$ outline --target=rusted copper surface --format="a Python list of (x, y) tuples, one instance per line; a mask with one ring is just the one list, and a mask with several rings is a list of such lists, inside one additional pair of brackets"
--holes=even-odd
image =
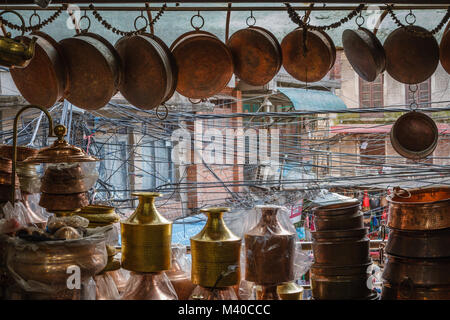
[(366, 81), (373, 82), (383, 71), (386, 64), (386, 59), (384, 49), (377, 37), (368, 29), (361, 27), (356, 30), (350, 30), (348, 29), (343, 32), (342, 37), (343, 49), (348, 60), (352, 67), (359, 76)]
[[(29, 64), (24, 68), (14, 68), (10, 70), (11, 76), (22, 96), (30, 103), (48, 108), (54, 105), (58, 101), (64, 98), (65, 90), (68, 83), (68, 75), (65, 65), (60, 46), (53, 38), (42, 32), (36, 31), (30, 34), (38, 39), (35, 45), (35, 53)], [(23, 36), (25, 43), (29, 43), (31, 39)]]
[(427, 115), (421, 112), (414, 111), (404, 114), (399, 118), (398, 118), (392, 127), (390, 133), (390, 140), (393, 147), (400, 155), (407, 158), (416, 160), (425, 158), (433, 153), (437, 145), (439, 132), (435, 122)]
[(367, 228), (361, 228), (361, 229), (330, 231), (320, 231), (312, 232), (312, 237), (313, 241), (312, 245), (315, 262), (319, 264), (328, 265), (355, 265), (364, 264), (370, 262), (369, 249), (369, 239), (366, 237), (367, 233)]
[(392, 78), (402, 83), (409, 84), (418, 84), (428, 79), (435, 71), (439, 62), (439, 46), (434, 36), (425, 29), (419, 26), (414, 25), (406, 27), (411, 30), (422, 33), (429, 33), (430, 37), (425, 37), (412, 32), (409, 32), (402, 27), (395, 30), (387, 37), (384, 43), (384, 48), (386, 56), (386, 70)]
[(214, 289), (212, 288), (197, 286), (193, 291), (188, 300), (238, 300), (238, 298), (233, 288), (234, 287), (216, 288)]
[(184, 96), (193, 99), (200, 99), (209, 97), (218, 93), (226, 87), (232, 76), (233, 72), (233, 62), (232, 55), (227, 46), (214, 35), (210, 33), (202, 31), (193, 31), (184, 34), (174, 41), (171, 47), (174, 56), (178, 67), (178, 76), (177, 91)]
[(411, 189), (406, 191), (402, 190), (394, 189), (394, 193), (387, 197), (389, 204), (388, 226), (391, 228), (407, 230), (433, 230), (450, 228), (450, 187), (444, 186), (439, 187), (433, 187), (417, 189)]
[(381, 297), (382, 300), (450, 300), (450, 286), (432, 287), (412, 287), (406, 284), (402, 285), (391, 284), (391, 283), (387, 281), (383, 281), (383, 285)]
[(333, 66), (335, 58), (335, 48), (329, 37), (325, 36), (321, 31), (307, 30), (306, 51), (303, 45), (303, 29), (297, 28), (284, 37), (281, 44), (283, 65), (287, 72), (296, 79), (305, 82), (315, 82), (321, 80)]
[(69, 194), (80, 193), (88, 191), (88, 189), (84, 183), (84, 178), (81, 166), (77, 165), (72, 167), (62, 168), (51, 167), (47, 168), (42, 178), (41, 191), (45, 193), (52, 194)]
[(277, 74), (282, 64), (282, 57), (280, 44), (273, 34), (267, 30), (262, 28), (254, 26), (239, 30), (232, 35), (226, 43), (232, 52), (234, 65), (234, 71), (237, 77), (250, 85), (259, 86), (266, 84)]
[(440, 60), (442, 67), (448, 72), (446, 73), (450, 73), (450, 36), (449, 29), (450, 23), (448, 23), (441, 40), (439, 49), (440, 49)]
[(120, 85), (119, 89), (123, 96), (133, 105), (144, 110), (153, 109), (170, 98), (176, 88), (177, 74), (177, 67), (172, 53), (162, 40), (151, 34), (142, 34), (129, 37), (122, 37), (115, 45), (116, 50), (121, 57), (123, 65), (123, 80)]
[(282, 227), (277, 218), (278, 208), (276, 207), (265, 206), (261, 208), (262, 215), (261, 219), (255, 227), (245, 234), (246, 266), (245, 279), (260, 285), (273, 285), (294, 280), (295, 235)]
[(42, 192), (40, 200), (39, 205), (44, 208), (51, 212), (54, 211), (72, 211), (83, 207), (89, 204), (87, 193), (83, 192), (84, 193), (66, 194), (50, 194)]
[(88, 33), (82, 33), (74, 37), (61, 40), (60, 42), (67, 65), (69, 80), (68, 93), (66, 99), (78, 107), (89, 110), (95, 110), (100, 108), (107, 104), (111, 98), (116, 92), (121, 80), (121, 65), (120, 58), (113, 46), (105, 39), (96, 34)]
[(397, 256), (415, 258), (450, 258), (450, 228), (445, 229), (426, 231), (413, 231), (390, 229), (389, 238), (385, 248), (386, 253)]
[(314, 223), (317, 231), (336, 230), (359, 229), (364, 227), (363, 214), (359, 211), (361, 202), (357, 201), (352, 203), (343, 203), (332, 205), (328, 205), (315, 208), (313, 210), (315, 216)]

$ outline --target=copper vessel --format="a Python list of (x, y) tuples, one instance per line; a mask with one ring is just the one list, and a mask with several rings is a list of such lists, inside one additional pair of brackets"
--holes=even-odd
[(130, 278), (122, 296), (122, 300), (177, 300), (177, 296), (169, 280), (164, 272), (156, 273), (145, 273), (131, 272)]
[(42, 207), (46, 209), (50, 212), (59, 211), (74, 211), (78, 209), (88, 205), (89, 201), (88, 196), (86, 192), (70, 194), (49, 194), (43, 192), (40, 199), (39, 204)]
[(317, 231), (336, 230), (359, 229), (364, 227), (363, 215), (360, 211), (360, 204), (359, 200), (354, 202), (347, 202), (336, 204), (322, 206), (314, 208), (313, 212), (315, 216), (314, 223)]
[(122, 60), (123, 66), (123, 80), (118, 88), (122, 94), (132, 105), (145, 110), (153, 109), (168, 100), (173, 94), (176, 88), (177, 78), (177, 68), (175, 60), (170, 50), (161, 39), (151, 34), (142, 34), (129, 37), (123, 37), (114, 45)]
[[(33, 148), (22, 146), (17, 146), (17, 160), (19, 163), (23, 161), (29, 157), (33, 156), (37, 154), (39, 150)], [(6, 158), (12, 160), (13, 156), (13, 146), (11, 145), (0, 145), (0, 156), (4, 158)]]
[(177, 294), (179, 300), (188, 300), (188, 299), (195, 287), (191, 280), (189, 275), (182, 269), (179, 262), (177, 258), (180, 254), (184, 254), (183, 249), (178, 246), (172, 246), (172, 268), (165, 272), (172, 284)]
[(394, 284), (387, 281), (383, 281), (383, 285), (381, 297), (381, 300), (450, 300), (450, 286), (430, 287), (414, 287), (409, 284), (405, 281), (402, 285)]
[(284, 229), (278, 220), (277, 215), (280, 207), (274, 206), (258, 206), (262, 214), (261, 219), (256, 226), (245, 234), (246, 266), (245, 279), (260, 285), (275, 285), (294, 280), (294, 267), (295, 245), (296, 235)]
[(445, 229), (426, 231), (412, 231), (391, 229), (389, 233), (389, 238), (385, 248), (386, 253), (396, 256), (414, 258), (450, 258), (450, 228)]
[(242, 29), (234, 33), (227, 41), (227, 45), (230, 49), (233, 56), (234, 68), (234, 72), (238, 78), (251, 85), (256, 86), (262, 86), (269, 82), (277, 74), (281, 67), (282, 61), (281, 47), (276, 38), (272, 33), (267, 30), (260, 27), (251, 26), (245, 29)]
[(196, 235), (190, 238), (192, 262), (191, 275), (192, 283), (205, 287), (209, 287), (213, 288), (233, 286), (239, 283), (240, 279), (240, 257), (241, 239), (232, 233), (226, 225), (223, 219), (223, 213), (229, 211), (229, 208), (220, 207), (216, 208), (211, 208), (203, 209), (200, 211), (208, 215), (208, 219), (203, 229)]
[(232, 55), (228, 47), (213, 34), (203, 31), (198, 30), (186, 33), (182, 35), (172, 43), (171, 49), (176, 61), (178, 68), (178, 76), (177, 91), (184, 96), (193, 99), (203, 99), (214, 95), (223, 90), (231, 79), (233, 72), (233, 62)]
[(203, 287), (199, 285), (194, 289), (189, 298), (189, 300), (238, 300), (235, 290), (231, 287), (219, 288), (211, 288)]
[(88, 110), (95, 110), (101, 108), (107, 104), (116, 92), (121, 80), (121, 62), (120, 57), (112, 45), (104, 38), (96, 34), (84, 32), (71, 38), (61, 40), (60, 43), (66, 62), (69, 78), (68, 92), (66, 99), (78, 107)]
[(321, 80), (329, 71), (333, 67), (336, 57), (336, 50), (333, 43), (326, 33), (322, 31), (310, 30), (306, 30), (306, 41), (303, 40), (304, 32), (303, 28), (297, 28), (284, 37), (281, 43), (283, 65), (287, 72), (297, 80), (305, 82), (315, 82)]
[(303, 291), (304, 291), (303, 287), (299, 285), (294, 282), (289, 282), (277, 286), (277, 292), (281, 299), (282, 300), (302, 300), (303, 296)]
[(427, 115), (421, 112), (411, 111), (398, 118), (392, 127), (390, 133), (390, 140), (394, 149), (403, 157), (416, 160), (425, 158), (433, 153), (437, 145), (439, 132), (435, 122)]
[[(37, 39), (35, 46), (35, 53), (29, 64), (24, 68), (14, 68), (10, 70), (12, 78), (21, 95), (30, 103), (48, 108), (53, 106), (57, 102), (64, 98), (65, 90), (68, 83), (68, 75), (59, 43), (47, 34), (39, 31), (35, 31), (30, 34)], [(23, 37), (23, 41), (27, 44), (31, 42), (31, 38)]]
[(312, 248), (313, 250), (315, 263), (319, 264), (336, 266), (341, 265), (358, 265), (370, 262), (369, 249), (369, 240), (367, 237), (367, 228), (361, 228), (361, 229), (330, 231), (317, 231), (311, 233), (313, 239)]
[(387, 197), (389, 208), (388, 227), (396, 229), (409, 230), (433, 230), (450, 228), (450, 215), (448, 214), (450, 209), (450, 187), (443, 186), (432, 187), (406, 190), (395, 188), (393, 193)]
[(278, 286), (276, 285), (259, 285), (255, 287), (256, 291), (256, 299), (259, 300), (283, 300), (278, 292)]
[(386, 56), (386, 70), (392, 78), (402, 83), (409, 84), (418, 84), (428, 79), (435, 71), (439, 62), (439, 47), (437, 42), (433, 35), (425, 29), (419, 26), (411, 25), (412, 26), (400, 27), (389, 34), (384, 43), (384, 48)]
[(439, 51), (440, 61), (442, 66), (447, 73), (450, 73), (450, 34), (448, 31), (450, 27), (450, 23), (448, 23), (445, 30), (444, 30), (442, 38), (439, 47)]
[(4, 157), (0, 157), (0, 171), (1, 173), (10, 174), (11, 176), (12, 170), (12, 163), (11, 159), (6, 158)]
[(374, 33), (367, 29), (362, 27), (356, 30), (344, 30), (342, 37), (343, 49), (348, 60), (352, 67), (359, 76), (366, 81), (371, 82), (375, 80), (384, 70), (386, 65), (386, 58), (383, 46)]
[(83, 180), (84, 176), (81, 166), (78, 163), (77, 165), (68, 167), (58, 167), (52, 166), (47, 168), (42, 178), (41, 191), (48, 194), (69, 194), (82, 193), (88, 191), (88, 189), (85, 185)]
[(172, 223), (159, 214), (155, 206), (155, 198), (162, 195), (158, 193), (146, 192), (140, 192), (131, 194), (139, 197), (139, 204), (134, 213), (126, 220), (121, 222), (122, 250), (122, 267), (127, 270), (139, 272), (157, 272), (171, 269), (171, 247)]
[(98, 205), (89, 205), (82, 208), (78, 214), (79, 215), (89, 220), (88, 228), (92, 228), (104, 226), (119, 222), (120, 216), (115, 213), (115, 208), (110, 206)]

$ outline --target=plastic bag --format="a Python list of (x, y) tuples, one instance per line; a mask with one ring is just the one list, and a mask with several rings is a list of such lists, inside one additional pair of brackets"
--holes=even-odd
[(18, 201), (14, 203), (14, 208), (10, 202), (6, 203), (3, 207), (3, 211), (5, 219), (9, 220), (14, 219), (23, 227), (31, 225), (44, 225), (47, 221), (48, 216), (41, 215), (33, 211), (22, 202)]
[(80, 189), (76, 192), (85, 192), (91, 189), (98, 179), (98, 174), (95, 163), (82, 162), (80, 163), (64, 163), (48, 164), (45, 169), (45, 172), (41, 180), (41, 191), (51, 193), (57, 193), (52, 190), (59, 190), (59, 193), (73, 193), (73, 191), (66, 189), (67, 185), (75, 184)]
[(114, 280), (111, 276), (109, 272), (106, 272), (101, 274), (94, 277), (96, 285), (96, 300), (120, 300), (120, 295), (117, 286)]
[[(61, 217), (51, 216), (48, 221), (47, 226), (47, 227), (50, 232), (54, 232), (60, 228), (65, 226), (69, 226), (75, 228), (86, 228), (89, 224), (89, 220), (83, 217), (76, 215), (72, 215), (74, 216), (65, 216)], [(96, 228), (94, 229), (100, 229), (95, 232), (94, 233), (98, 232), (101, 228)]]
[(121, 269), (107, 272), (115, 283), (118, 291), (121, 296), (125, 290), (126, 287), (130, 277), (130, 271), (129, 271), (122, 268)]
[(178, 296), (179, 300), (187, 300), (195, 287), (191, 280), (191, 264), (187, 257), (186, 251), (186, 246), (179, 244), (172, 244), (172, 265), (171, 269), (165, 272), (172, 284)]
[(177, 300), (178, 297), (168, 277), (164, 272), (156, 273), (145, 273), (131, 272), (130, 277), (121, 299), (124, 300)]

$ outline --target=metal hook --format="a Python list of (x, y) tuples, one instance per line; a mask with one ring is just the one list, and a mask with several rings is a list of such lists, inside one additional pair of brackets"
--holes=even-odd
[[(412, 25), (416, 22), (416, 17), (413, 13), (411, 8), (410, 11), (407, 16), (406, 14), (405, 20), (407, 24)], [(410, 19), (407, 18), (410, 17)]]
[(32, 21), (33, 17), (37, 17), (38, 19), (38, 24), (36, 25), (40, 25), (41, 24), (41, 20), (40, 16), (36, 13), (36, 10), (34, 10), (34, 12), (29, 18), (29, 26), (32, 27)]
[(248, 27), (254, 26), (256, 23), (256, 19), (253, 15), (253, 11), (251, 9), (250, 13), (251, 12), (250, 16), (246, 18), (246, 23)]
[[(164, 104), (162, 104), (157, 107), (155, 112), (158, 119), (161, 120), (165, 120), (167, 117), (169, 113), (169, 111), (166, 105)], [(158, 112), (158, 111), (161, 106), (163, 106), (165, 109), (165, 113), (164, 117), (161, 117)]]
[[(149, 23), (147, 19), (143, 14), (143, 11), (141, 11), (141, 14), (135, 18), (134, 22), (134, 26), (136, 31), (141, 30), (143, 30), (147, 28), (149, 24)], [(145, 22), (145, 26), (139, 29), (138, 29), (137, 25), (137, 21), (140, 19), (143, 19)]]
[[(91, 21), (89, 17), (88, 18), (87, 13), (85, 9), (84, 14), (80, 19), (79, 22), (78, 21), (80, 27), (80, 31), (83, 33), (88, 32), (89, 29), (91, 25)], [(87, 28), (83, 29), (81, 28), (81, 24), (83, 19), (87, 19), (88, 23)]]
[[(200, 11), (198, 11), (198, 13), (196, 15), (192, 16), (191, 20), (190, 21), (192, 27), (197, 31), (201, 29), (204, 25), (204, 18), (200, 15)], [(193, 21), (195, 17), (197, 17), (201, 19), (201, 23), (200, 26), (196, 27), (196, 25), (195, 27)]]
[[(362, 13), (360, 10), (359, 15), (356, 19), (355, 21), (358, 26), (359, 27), (360, 27), (365, 23), (365, 19), (362, 15)], [(362, 21), (360, 20), (361, 18), (362, 20)]]

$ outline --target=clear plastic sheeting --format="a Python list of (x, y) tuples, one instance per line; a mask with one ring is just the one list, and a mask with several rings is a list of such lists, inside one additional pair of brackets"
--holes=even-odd
[(114, 282), (118, 291), (121, 296), (125, 290), (126, 287), (130, 277), (130, 271), (129, 271), (122, 268), (121, 269), (113, 271), (105, 272), (108, 273)]
[(164, 272), (156, 273), (145, 273), (131, 272), (129, 280), (122, 296), (122, 300), (177, 300), (178, 298), (174, 288), (166, 274)]
[(106, 272), (101, 274), (94, 277), (95, 282), (96, 286), (96, 300), (120, 300), (120, 295), (116, 283), (110, 273), (111, 272)]
[(192, 293), (189, 300), (239, 300), (233, 287), (217, 288), (208, 288), (200, 286), (197, 286)]
[[(53, 232), (63, 227), (67, 226), (75, 228), (86, 228), (89, 224), (89, 220), (83, 217), (76, 215), (72, 215), (74, 216), (67, 216), (59, 217), (53, 216), (49, 218), (47, 225), (48, 230), (52, 232)], [(100, 233), (100, 232), (105, 233), (105, 230), (109, 232), (110, 228), (109, 226), (108, 229), (97, 228), (95, 228), (99, 230), (95, 230), (94, 229), (93, 234)]]
[(191, 261), (188, 259), (187, 254), (187, 247), (184, 245), (177, 243), (173, 244), (172, 245), (172, 263), (176, 261), (178, 268), (184, 272), (190, 277), (191, 269)]
[[(95, 165), (95, 163), (85, 162), (79, 163), (58, 163), (46, 165), (45, 172), (41, 179), (42, 181), (41, 191), (51, 193), (58, 193), (54, 191), (57, 187), (60, 191), (60, 193), (85, 192), (92, 188), (98, 179), (99, 175)], [(67, 192), (63, 187), (68, 185), (72, 186), (75, 183), (80, 190)], [(60, 187), (64, 189), (59, 189)]]
[(314, 261), (313, 260), (313, 256), (308, 254), (304, 251), (303, 251), (301, 246), (301, 242), (296, 242), (296, 246), (294, 264), (294, 276), (295, 280), (299, 280), (302, 276), (308, 272)]
[(165, 272), (172, 284), (177, 294), (179, 300), (187, 300), (195, 287), (191, 280), (191, 264), (187, 257), (187, 251), (186, 246), (179, 244), (172, 244), (172, 258), (171, 269), (166, 271)]
[[(12, 203), (8, 202), (4, 205), (2, 209), (4, 214), (4, 219), (9, 220), (14, 219), (23, 227), (33, 225), (44, 225), (47, 221), (49, 215), (43, 210), (33, 211), (31, 208), (20, 201), (16, 201), (13, 208)], [(37, 204), (33, 202), (33, 208)]]

